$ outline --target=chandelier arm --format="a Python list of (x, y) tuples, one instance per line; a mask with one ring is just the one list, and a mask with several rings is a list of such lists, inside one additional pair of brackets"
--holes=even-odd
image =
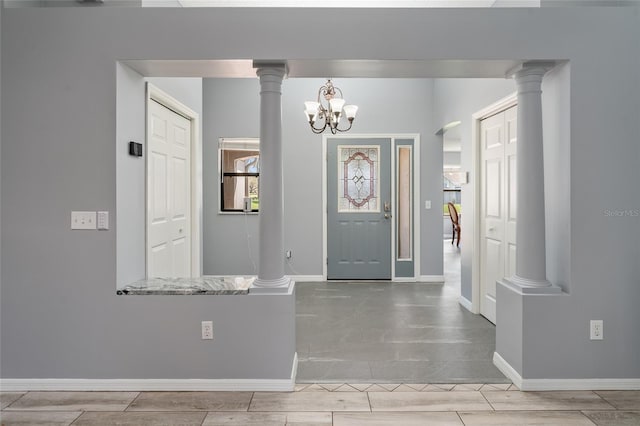
[(353, 120), (350, 120), (349, 123), (349, 127), (345, 129), (340, 129), (336, 126), (335, 130), (336, 129), (339, 132), (345, 132), (350, 130), (352, 126), (353, 122)]
[(313, 124), (309, 123), (311, 128), (313, 132), (314, 133), (319, 134), (323, 132), (327, 126), (327, 124), (325, 120), (325, 125), (321, 128), (316, 128)]

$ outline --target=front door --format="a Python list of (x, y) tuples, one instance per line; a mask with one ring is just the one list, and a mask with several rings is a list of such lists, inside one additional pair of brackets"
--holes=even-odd
[(327, 142), (327, 279), (391, 279), (391, 160), (391, 140), (380, 138), (349, 139), (331, 138)]

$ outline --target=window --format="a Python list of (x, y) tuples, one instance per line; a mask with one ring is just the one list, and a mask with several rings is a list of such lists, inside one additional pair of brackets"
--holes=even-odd
[(466, 172), (452, 171), (445, 170), (443, 176), (443, 215), (448, 216), (449, 212), (447, 204), (451, 202), (454, 204), (459, 214), (461, 211), (461, 185), (466, 181)]
[(260, 166), (259, 139), (239, 139), (221, 138), (219, 144), (220, 173), (221, 191), (220, 200), (221, 212), (240, 212), (244, 210), (244, 198), (251, 198), (251, 211), (255, 212), (259, 211), (259, 172)]

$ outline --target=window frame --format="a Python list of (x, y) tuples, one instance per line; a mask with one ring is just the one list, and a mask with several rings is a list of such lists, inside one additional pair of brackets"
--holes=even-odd
[[(249, 212), (246, 212), (242, 209), (225, 209), (224, 203), (225, 189), (224, 177), (256, 177), (259, 182), (260, 170), (260, 165), (257, 173), (239, 172), (225, 172), (224, 169), (223, 159), (224, 151), (242, 151), (253, 152), (258, 151), (258, 157), (260, 160), (260, 145), (259, 138), (219, 138), (218, 149), (218, 174), (220, 181), (218, 201), (219, 207), (219, 214), (235, 214), (258, 213), (260, 209), (253, 209)], [(258, 200), (259, 198), (259, 188), (258, 190)]]

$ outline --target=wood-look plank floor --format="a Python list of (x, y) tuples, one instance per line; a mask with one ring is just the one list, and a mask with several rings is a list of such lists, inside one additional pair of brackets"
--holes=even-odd
[(505, 425), (555, 425), (578, 426), (584, 425), (623, 426), (640, 425), (640, 391), (578, 391), (522, 392), (510, 384), (443, 384), (336, 383), (332, 384), (298, 384), (294, 392), (1, 392), (0, 399), (3, 408), (0, 412), (0, 422), (3, 426), (18, 425), (119, 425), (123, 426), (204, 425), (259, 425), (263, 426), (308, 425), (341, 426), (364, 425), (454, 425), (458, 426)]

